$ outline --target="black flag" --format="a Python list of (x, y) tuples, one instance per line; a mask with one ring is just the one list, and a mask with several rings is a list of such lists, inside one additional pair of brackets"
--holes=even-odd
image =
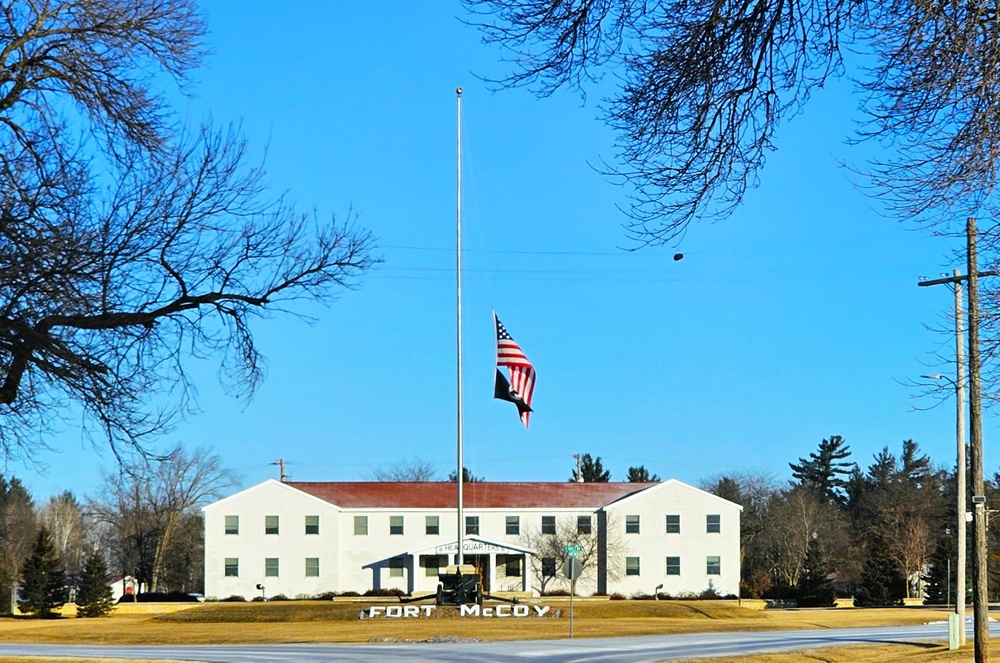
[(532, 410), (518, 393), (511, 388), (508, 381), (501, 371), (497, 368), (496, 373), (494, 398), (514, 403), (520, 414), (533, 411)]

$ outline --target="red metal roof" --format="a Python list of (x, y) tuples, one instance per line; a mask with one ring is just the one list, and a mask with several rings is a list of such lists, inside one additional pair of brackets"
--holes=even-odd
[[(464, 484), (463, 507), (474, 509), (499, 508), (575, 508), (596, 509), (658, 484), (648, 483), (626, 483), (526, 482), (473, 482)], [(457, 497), (456, 483), (448, 482), (286, 482), (292, 487), (343, 508), (456, 508)]]

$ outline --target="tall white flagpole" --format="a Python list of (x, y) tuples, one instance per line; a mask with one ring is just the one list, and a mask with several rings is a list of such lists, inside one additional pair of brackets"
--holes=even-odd
[(464, 562), (463, 548), (464, 530), (463, 505), (463, 481), (464, 477), (463, 442), (464, 427), (463, 418), (463, 370), (462, 357), (463, 353), (462, 340), (462, 269), (461, 265), (462, 253), (461, 228), (462, 159), (461, 139), (462, 135), (462, 108), (461, 103), (462, 87), (456, 89), (457, 101), (457, 202), (456, 215), (457, 237), (456, 264), (457, 288), (457, 472), (457, 548), (456, 563), (461, 566)]

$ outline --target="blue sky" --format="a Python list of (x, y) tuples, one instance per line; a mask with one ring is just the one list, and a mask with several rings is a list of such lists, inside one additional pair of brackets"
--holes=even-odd
[[(256, 324), (257, 343), (268, 358), (268, 379), (250, 404), (227, 397), (214, 383), (214, 365), (192, 363), (202, 410), (163, 441), (210, 447), (250, 485), (278, 473), (272, 462), (283, 457), (293, 480), (360, 480), (375, 468), (409, 458), (432, 462), (444, 477), (455, 466), (455, 86), (464, 88), (464, 303), (466, 464), (475, 474), (502, 481), (568, 480), (577, 452), (600, 456), (616, 481), (633, 465), (690, 483), (727, 471), (751, 469), (789, 477), (788, 463), (813, 452), (823, 437), (842, 434), (863, 466), (885, 445), (896, 451), (911, 437), (941, 465), (954, 463), (954, 404), (914, 399), (919, 374), (951, 371), (934, 354), (952, 355), (952, 338), (930, 329), (948, 325), (952, 295), (945, 287), (917, 288), (917, 278), (948, 272), (959, 241), (910, 228), (879, 215), (878, 204), (855, 187), (840, 161), (862, 162), (876, 147), (845, 145), (858, 116), (849, 84), (832, 84), (814, 96), (804, 114), (784, 124), (759, 183), (729, 220), (694, 224), (679, 245), (628, 252), (621, 211), (626, 195), (588, 165), (614, 158), (613, 135), (597, 118), (600, 86), (585, 101), (568, 91), (540, 100), (523, 88), (492, 93), (479, 77), (506, 72), (497, 49), (482, 45), (457, 1), (206, 3), (212, 53), (179, 111), (195, 121), (240, 122), (275, 187), (322, 215), (351, 213), (376, 236), (385, 263), (329, 307), (306, 307), (315, 324), (281, 317)], [(11, 463), (5, 471), (22, 478), (39, 500), (65, 489), (89, 496), (99, 492), (99, 469), (113, 465), (110, 452), (93, 449), (71, 428), (53, 441), (58, 451), (41, 455), (47, 472)], [(493, 400), (494, 309), (538, 369), (531, 429), (523, 430), (512, 405)], [(989, 441), (998, 432), (996, 417), (986, 417), (986, 470), (997, 470)]]

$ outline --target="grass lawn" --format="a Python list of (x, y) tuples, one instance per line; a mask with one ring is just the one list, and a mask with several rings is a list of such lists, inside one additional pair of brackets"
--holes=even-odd
[[(141, 605), (122, 607), (110, 618), (34, 620), (18, 618), (0, 619), (0, 642), (119, 644), (162, 644), (360, 642), (395, 640), (423, 640), (437, 636), (499, 640), (568, 638), (569, 601), (565, 599), (546, 599), (538, 602), (562, 611), (562, 618), (475, 618), (441, 617), (414, 619), (358, 619), (359, 611), (371, 605), (398, 605), (374, 600), (365, 603), (304, 601), (261, 603), (234, 603), (176, 604), (163, 607), (159, 613)], [(751, 610), (726, 601), (635, 601), (579, 600), (575, 602), (574, 632), (577, 638), (703, 632), (831, 628), (919, 624), (947, 619), (945, 610), (914, 608), (868, 610), (851, 608), (783, 610)], [(971, 649), (951, 652), (939, 644), (929, 645), (873, 645), (817, 650), (808, 653), (775, 654), (727, 659), (707, 659), (715, 662), (768, 663), (799, 663), (825, 661), (832, 663), (870, 663), (893, 660), (928, 663), (970, 660)]]

